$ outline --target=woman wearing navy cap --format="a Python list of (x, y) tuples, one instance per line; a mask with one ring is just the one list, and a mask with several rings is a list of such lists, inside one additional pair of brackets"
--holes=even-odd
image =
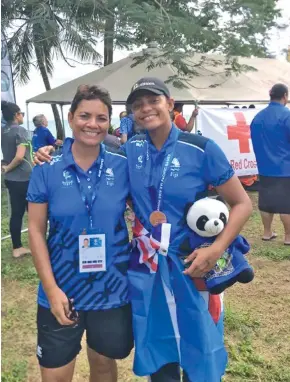
[[(129, 278), (133, 312), (135, 348), (134, 372), (138, 375), (151, 375), (151, 382), (169, 382), (180, 381), (179, 367), (184, 368), (184, 380), (194, 382), (219, 382), (225, 371), (227, 361), (227, 357), (223, 342), (223, 314), (222, 298), (218, 296), (211, 296), (200, 282), (191, 283), (193, 278), (199, 281), (215, 264), (238, 234), (249, 217), (252, 210), (251, 202), (234, 173), (224, 154), (214, 142), (204, 137), (179, 131), (172, 123), (170, 113), (173, 109), (174, 102), (166, 85), (157, 78), (142, 78), (133, 87), (127, 101), (132, 109), (136, 123), (148, 132), (135, 136), (127, 142), (125, 148), (128, 160), (131, 197), (134, 211), (137, 217), (133, 230), (134, 236), (134, 246), (130, 262)], [(186, 271), (180, 259), (190, 233), (184, 217), (186, 205), (190, 202), (194, 202), (198, 194), (205, 192), (210, 184), (215, 186), (218, 192), (231, 206), (230, 218), (226, 227), (210, 247), (194, 250), (188, 258), (192, 263)]]
[[(225, 371), (227, 359), (223, 343), (223, 317), (221, 296), (211, 296), (200, 282), (193, 285), (191, 278), (198, 280), (214, 267), (216, 262), (239, 233), (252, 211), (251, 202), (236, 176), (224, 154), (214, 142), (202, 136), (180, 132), (172, 123), (170, 114), (174, 106), (174, 101), (170, 96), (169, 90), (163, 82), (155, 78), (142, 78), (134, 85), (126, 103), (132, 107), (135, 120), (148, 133), (133, 137), (126, 145), (133, 208), (137, 218), (134, 230), (134, 247), (131, 257), (129, 274), (134, 322), (134, 333), (136, 350), (134, 368), (135, 372), (139, 375), (151, 374), (151, 382), (167, 382), (180, 381), (179, 366), (185, 370), (184, 380), (194, 382), (219, 382)], [(196, 249), (187, 259), (193, 263), (185, 271), (179, 258), (187, 244), (187, 238), (191, 234), (184, 218), (186, 205), (195, 201), (198, 194), (205, 192), (210, 184), (215, 186), (217, 191), (231, 206), (229, 223), (210, 247)]]
[[(43, 382), (72, 381), (76, 357), (81, 349), (81, 340), (86, 330), (88, 360), (90, 365), (90, 381), (117, 382), (116, 359), (126, 358), (133, 347), (132, 318), (131, 307), (128, 300), (128, 283), (127, 272), (130, 250), (128, 234), (124, 216), (129, 189), (129, 184), (126, 157), (123, 152), (106, 148), (101, 143), (106, 136), (109, 128), (112, 109), (110, 96), (107, 92), (95, 86), (82, 86), (78, 90), (72, 102), (68, 118), (75, 139), (66, 139), (62, 150), (55, 153), (50, 162), (34, 168), (28, 190), (29, 212), (29, 233), (31, 249), (34, 263), (41, 281), (38, 294), (37, 327), (38, 331), (37, 352)], [(47, 218), (49, 221), (49, 233), (46, 241)]]

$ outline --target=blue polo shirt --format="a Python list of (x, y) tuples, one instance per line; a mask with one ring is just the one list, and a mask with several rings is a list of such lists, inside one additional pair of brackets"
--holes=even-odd
[(33, 150), (34, 152), (38, 151), (39, 148), (49, 145), (54, 145), (56, 140), (53, 136), (49, 129), (46, 127), (40, 126), (35, 129), (33, 133), (32, 142)]
[(290, 177), (290, 110), (277, 102), (271, 102), (268, 107), (259, 112), (255, 117), (251, 124), (251, 136), (254, 150), (260, 175), (275, 177)]
[(221, 149), (211, 140), (202, 136), (180, 132), (174, 125), (167, 140), (159, 152), (152, 143), (148, 134), (134, 136), (125, 146), (128, 160), (130, 183), (130, 191), (135, 212), (142, 225), (151, 233), (152, 227), (149, 221), (149, 216), (156, 208), (156, 200), (152, 202), (151, 189), (159, 190), (160, 181), (164, 168), (165, 160), (171, 152), (169, 167), (165, 177), (160, 210), (166, 215), (168, 223), (171, 223), (171, 233), (170, 250), (179, 255), (190, 253), (188, 237), (193, 234), (186, 223), (186, 215), (188, 206), (194, 203), (198, 194), (206, 193), (209, 185), (219, 186), (228, 181), (234, 174), (232, 167)]
[(126, 134), (128, 137), (129, 140), (135, 133), (134, 130), (134, 118), (132, 114), (122, 118), (120, 122), (120, 133), (122, 134)]
[[(29, 185), (27, 200), (32, 203), (48, 203), (49, 232), (47, 240), (47, 244), (53, 271), (57, 284), (69, 298), (73, 298), (76, 310), (100, 310), (118, 307), (128, 302), (128, 289), (127, 272), (130, 249), (127, 227), (125, 222), (124, 215), (129, 188), (127, 160), (123, 152), (110, 150), (102, 145), (100, 154), (98, 158), (88, 171), (83, 171), (75, 162), (71, 150), (73, 139), (66, 139), (62, 151), (54, 155), (52, 162), (34, 168)], [(107, 271), (103, 272), (79, 273), (79, 248), (78, 237), (85, 229), (87, 234), (105, 234)], [(93, 190), (97, 190), (96, 197), (92, 210), (93, 230), (90, 229), (88, 212), (82, 200), (76, 176), (77, 174), (86, 197), (91, 198)], [(48, 309), (49, 303), (40, 282), (38, 297), (38, 303)], [(98, 176), (101, 158), (104, 158), (104, 164), (100, 179)]]

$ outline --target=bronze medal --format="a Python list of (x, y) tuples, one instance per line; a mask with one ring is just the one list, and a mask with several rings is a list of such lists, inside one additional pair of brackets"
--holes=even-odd
[(151, 225), (155, 227), (163, 223), (166, 223), (167, 221), (166, 215), (162, 212), (160, 211), (153, 211), (150, 215), (149, 219), (151, 224)]

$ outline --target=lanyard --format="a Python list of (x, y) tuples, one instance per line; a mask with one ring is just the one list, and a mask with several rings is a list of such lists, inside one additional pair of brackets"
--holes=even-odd
[(147, 162), (150, 158), (150, 173), (149, 177), (151, 185), (149, 185), (148, 190), (149, 188), (149, 193), (153, 209), (160, 211), (163, 197), (165, 179), (175, 152), (176, 142), (170, 153), (166, 155), (165, 159), (163, 161), (163, 166), (161, 177), (161, 181), (160, 179), (158, 190), (152, 185), (152, 178), (153, 170), (152, 155), (149, 156), (149, 145), (147, 142), (147, 156), (146, 154)]
[(90, 226), (91, 230), (93, 227), (93, 220), (92, 211), (93, 205), (96, 200), (98, 196), (98, 192), (100, 187), (102, 172), (103, 174), (104, 160), (104, 154), (102, 154), (99, 170), (97, 176), (97, 182), (94, 186), (93, 184), (94, 189), (91, 200), (91, 202), (89, 202), (89, 200), (85, 193), (84, 188), (81, 184), (81, 182), (77, 174), (75, 172), (75, 175), (79, 189), (81, 196), (81, 198), (83, 202), (88, 213)]

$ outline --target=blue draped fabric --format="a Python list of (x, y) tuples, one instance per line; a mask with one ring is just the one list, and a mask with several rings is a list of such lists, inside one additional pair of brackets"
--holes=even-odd
[[(170, 248), (167, 256), (158, 254), (158, 269), (156, 273), (151, 273), (145, 264), (139, 264), (139, 252), (133, 249), (131, 267), (129, 271), (130, 291), (130, 297), (132, 302), (135, 345), (134, 373), (140, 376), (150, 375), (167, 363), (178, 362), (187, 373), (191, 382), (220, 382), (227, 364), (227, 354), (224, 347), (222, 335), (215, 324), (202, 297), (188, 276), (183, 275), (183, 265)], [(168, 302), (168, 296), (171, 292), (175, 302)]]

